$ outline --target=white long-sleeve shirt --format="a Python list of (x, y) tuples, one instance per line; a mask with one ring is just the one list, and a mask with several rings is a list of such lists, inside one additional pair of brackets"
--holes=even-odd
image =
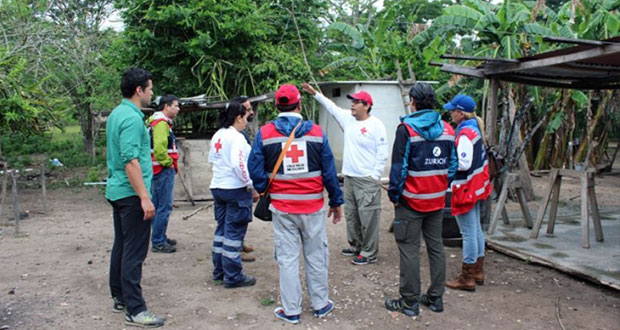
[(214, 135), (211, 140), (208, 160), (212, 165), (212, 178), (210, 186), (211, 189), (217, 188), (224, 189), (234, 189), (246, 187), (252, 187), (252, 181), (250, 178), (247, 165), (248, 159), (251, 149), (244, 136), (232, 126), (228, 128), (220, 128)]
[(473, 145), (470, 139), (466, 135), (461, 135), (458, 139), (457, 143), (458, 147), (457, 146), (458, 162), (458, 171), (466, 171), (470, 169), (472, 165), (473, 159)]
[(344, 131), (344, 144), (343, 163), (342, 174), (354, 177), (372, 177), (378, 180), (382, 174), (389, 155), (389, 147), (385, 127), (381, 120), (371, 115), (365, 120), (360, 121), (351, 115), (351, 110), (342, 109), (320, 93), (316, 93), (314, 97), (339, 123)]

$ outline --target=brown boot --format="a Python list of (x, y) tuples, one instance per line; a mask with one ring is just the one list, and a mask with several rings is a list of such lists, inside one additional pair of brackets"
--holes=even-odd
[(479, 257), (476, 262), (473, 276), (476, 283), (476, 285), (483, 285), (484, 283), (484, 276), (483, 269), (484, 261), (484, 257)]
[(457, 276), (456, 280), (446, 282), (446, 286), (453, 289), (460, 290), (471, 291), (475, 291), (475, 287), (476, 283), (473, 276), (475, 264), (470, 264), (462, 263), (462, 273)]
[(246, 253), (250, 253), (254, 251), (254, 248), (248, 245), (243, 244), (243, 248), (242, 251)]
[(245, 252), (242, 252), (241, 257), (242, 262), (253, 262), (257, 259), (253, 256), (249, 255)]

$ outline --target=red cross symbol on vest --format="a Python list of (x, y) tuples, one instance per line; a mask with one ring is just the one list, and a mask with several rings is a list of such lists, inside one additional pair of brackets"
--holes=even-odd
[(219, 153), (219, 151), (222, 147), (222, 144), (219, 142), (221, 142), (221, 138), (218, 138), (218, 140), (215, 144), (216, 153)]
[(367, 133), (367, 131), (365, 127), (364, 126), (361, 130), (362, 135), (363, 134)]
[(293, 145), (290, 147), (290, 151), (287, 151), (285, 156), (291, 158), (293, 163), (297, 163), (299, 162), (299, 158), (304, 156), (304, 151), (302, 150), (298, 150), (298, 149), (297, 145)]

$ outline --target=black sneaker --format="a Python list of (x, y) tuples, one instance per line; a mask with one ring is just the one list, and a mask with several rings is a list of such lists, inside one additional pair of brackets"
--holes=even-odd
[(176, 246), (177, 244), (177, 240), (168, 238), (166, 239), (166, 243), (167, 243), (172, 246)]
[(164, 244), (156, 244), (152, 246), (152, 252), (159, 253), (174, 253), (176, 250), (176, 248), (166, 242), (162, 243)]
[(352, 263), (356, 265), (364, 265), (368, 264), (377, 263), (379, 259), (375, 258), (368, 258), (361, 256), (363, 255), (358, 255), (358, 256), (352, 259)]
[(246, 287), (255, 285), (256, 281), (256, 280), (253, 276), (249, 275), (245, 275), (245, 279), (242, 281), (236, 283), (230, 284), (224, 284), (224, 287), (227, 288), (235, 288)]
[(407, 301), (403, 298), (397, 299), (392, 299), (386, 298), (385, 303), (385, 307), (390, 311), (396, 311), (401, 312), (408, 316), (413, 317), (419, 315), (419, 306), (416, 300), (411, 301)]
[(443, 300), (441, 296), (437, 297), (433, 297), (426, 294), (424, 294), (420, 296), (419, 302), (424, 305), (428, 307), (431, 311), (438, 313), (443, 312), (444, 308), (443, 307)]
[(125, 311), (126, 307), (126, 305), (121, 299), (116, 297), (112, 297), (113, 301), (113, 312), (117, 313), (121, 313)]
[(341, 254), (345, 256), (355, 256), (359, 255), (360, 251), (356, 250), (352, 248), (345, 248), (341, 250)]

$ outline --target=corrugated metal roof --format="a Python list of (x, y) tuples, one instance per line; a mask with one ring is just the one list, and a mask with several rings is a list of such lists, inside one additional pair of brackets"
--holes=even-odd
[[(519, 58), (515, 62), (487, 61), (475, 68), (457, 65), (450, 63), (433, 64), (442, 66), (442, 70), (451, 73), (488, 79), (496, 78), (496, 79), (534, 85), (563, 88), (590, 89), (620, 89), (620, 35), (603, 41), (596, 41), (574, 40), (575, 43), (589, 43)], [(468, 59), (467, 56), (457, 56), (461, 59)]]

